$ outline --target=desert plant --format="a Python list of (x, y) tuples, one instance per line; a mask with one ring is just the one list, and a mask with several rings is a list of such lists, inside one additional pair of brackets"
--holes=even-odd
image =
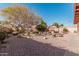
[(0, 41), (2, 44), (7, 36), (7, 33), (5, 32), (0, 32)]
[(77, 31), (74, 31), (74, 33), (77, 33)]
[(56, 26), (58, 29), (60, 27), (59, 23), (55, 23), (51, 26)]
[(64, 25), (61, 24), (60, 26), (60, 24), (55, 22), (52, 26), (55, 26), (58, 30), (59, 33), (59, 28)]
[(14, 31), (10, 28), (4, 27), (3, 26), (2, 31), (8, 33), (6, 34), (10, 34)]
[(60, 24), (60, 26), (65, 26), (62, 24)]
[(66, 28), (64, 28), (63, 31), (64, 33), (68, 33), (70, 31)]
[(15, 27), (19, 26), (18, 27), (20, 26), (24, 28), (29, 28), (29, 26), (36, 25), (39, 23), (41, 22), (39, 21), (41, 21), (39, 16), (29, 10), (27, 7), (16, 5), (17, 6), (12, 6), (2, 9), (2, 14), (1, 12), (2, 16), (6, 17), (7, 21), (9, 21), (9, 23), (10, 23)]
[(43, 32), (47, 29), (47, 25), (42, 19), (41, 24), (37, 25), (36, 28), (38, 31)]

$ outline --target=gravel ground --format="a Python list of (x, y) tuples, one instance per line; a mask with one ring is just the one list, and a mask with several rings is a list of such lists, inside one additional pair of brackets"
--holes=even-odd
[(50, 35), (45, 36), (48, 38), (46, 39), (42, 39), (45, 37), (43, 36), (34, 36), (28, 39), (29, 38), (18, 38), (15, 36), (9, 37), (11, 38), (6, 39), (7, 43), (2, 45), (2, 47), (0, 49), (0, 55), (3, 56), (75, 56), (79, 55), (79, 34), (74, 33), (71, 33), (67, 34), (63, 37), (57, 37), (55, 38)]

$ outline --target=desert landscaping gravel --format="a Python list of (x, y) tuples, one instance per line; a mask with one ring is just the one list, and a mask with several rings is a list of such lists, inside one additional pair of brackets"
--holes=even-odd
[[(19, 38), (15, 36), (9, 37), (11, 38), (6, 39), (7, 43), (2, 45), (1, 44), (0, 51), (0, 55), (3, 56), (8, 56), (6, 55), (11, 56), (74, 56), (75, 54), (75, 56), (79, 55), (79, 34), (77, 33), (68, 33), (70, 34), (65, 34), (64, 37), (53, 37), (52, 35), (40, 36), (42, 35), (36, 36), (38, 35), (34, 36), (33, 36), (29, 38)], [(46, 39), (43, 38), (46, 37)]]

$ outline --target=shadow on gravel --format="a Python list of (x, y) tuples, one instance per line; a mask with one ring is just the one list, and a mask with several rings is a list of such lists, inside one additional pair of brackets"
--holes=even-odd
[(2, 48), (0, 51), (0, 56), (2, 52), (3, 53), (7, 53), (8, 56), (65, 56), (63, 55), (72, 56), (77, 56), (78, 54), (71, 52), (70, 52), (67, 50), (62, 49), (52, 46), (49, 44), (47, 44), (35, 41), (33, 39), (21, 38), (13, 37), (7, 40), (8, 42), (8, 44), (6, 44), (10, 47), (6, 48)]

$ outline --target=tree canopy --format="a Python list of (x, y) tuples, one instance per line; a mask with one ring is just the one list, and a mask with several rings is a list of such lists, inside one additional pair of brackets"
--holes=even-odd
[(40, 21), (41, 21), (39, 16), (31, 12), (30, 11), (27, 7), (21, 6), (12, 6), (10, 7), (4, 8), (2, 12), (3, 16), (6, 16), (7, 18), (11, 23), (12, 24), (15, 26), (29, 27), (29, 26), (40, 23)]
[(51, 26), (56, 26), (58, 28), (61, 26), (57, 23), (55, 23)]

